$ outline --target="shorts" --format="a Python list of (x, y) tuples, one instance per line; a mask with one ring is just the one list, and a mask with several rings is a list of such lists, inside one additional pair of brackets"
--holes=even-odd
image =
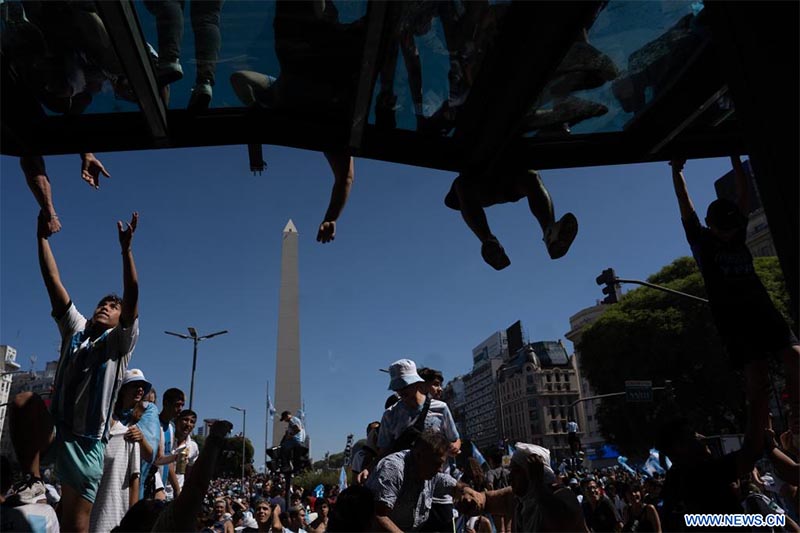
[(800, 344), (797, 338), (780, 313), (772, 306), (758, 305), (750, 308), (747, 313), (734, 313), (722, 308), (712, 309), (715, 324), (720, 335), (723, 340), (734, 368), (740, 368), (751, 362), (766, 359), (772, 357), (783, 349)]
[[(513, 203), (525, 197), (525, 194), (520, 191), (517, 185), (517, 175), (509, 173), (501, 173), (495, 176), (473, 177), (467, 177), (460, 175), (457, 179), (464, 179), (473, 180), (477, 187), (477, 192), (480, 203), (482, 207), (489, 207), (493, 205), (505, 203)], [(455, 180), (444, 200), (445, 205), (452, 209), (461, 211), (460, 203), (458, 195), (455, 190)]]
[(59, 432), (55, 444), (56, 462), (55, 467), (57, 475), (62, 483), (70, 487), (79, 493), (81, 497), (92, 503), (94, 503), (103, 473), (105, 447), (106, 443), (101, 440), (92, 439), (70, 435), (65, 437)]

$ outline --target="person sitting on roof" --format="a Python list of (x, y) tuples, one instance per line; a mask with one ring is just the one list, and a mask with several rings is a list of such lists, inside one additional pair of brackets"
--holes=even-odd
[(481, 252), (483, 259), (496, 270), (501, 270), (510, 265), (510, 261), (498, 239), (492, 234), (483, 208), (497, 204), (515, 202), (523, 198), (527, 198), (530, 210), (541, 226), (544, 236), (544, 241), (551, 259), (558, 259), (566, 254), (577, 234), (578, 224), (576, 217), (571, 213), (566, 213), (559, 221), (555, 220), (553, 204), (549, 194), (536, 170), (513, 169), (503, 169), (491, 176), (462, 173), (454, 181), (444, 200), (446, 206), (455, 210), (460, 210), (465, 222), (482, 243)]

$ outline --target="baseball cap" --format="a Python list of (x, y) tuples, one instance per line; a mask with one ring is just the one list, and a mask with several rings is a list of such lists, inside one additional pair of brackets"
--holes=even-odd
[(389, 390), (398, 391), (410, 385), (424, 381), (418, 374), (415, 362), (409, 359), (401, 359), (391, 364), (389, 368), (390, 379)]
[(130, 369), (126, 371), (120, 386), (124, 386), (129, 383), (136, 382), (143, 382), (144, 395), (148, 394), (152, 387), (151, 383), (147, 381), (143, 373), (140, 369)]
[(741, 212), (736, 204), (726, 199), (716, 199), (708, 207), (706, 218), (708, 224), (716, 227), (721, 230), (725, 231), (739, 228), (747, 224), (747, 220)]

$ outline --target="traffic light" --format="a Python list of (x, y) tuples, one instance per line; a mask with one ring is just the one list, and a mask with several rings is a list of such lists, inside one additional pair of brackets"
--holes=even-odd
[(617, 303), (621, 293), (619, 284), (616, 282), (617, 278), (613, 268), (606, 268), (596, 279), (597, 285), (605, 285), (601, 291), (607, 296), (602, 301), (603, 304), (610, 304)]

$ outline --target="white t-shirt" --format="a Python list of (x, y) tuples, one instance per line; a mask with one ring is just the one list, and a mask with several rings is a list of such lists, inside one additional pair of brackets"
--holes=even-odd
[(128, 442), (123, 438), (129, 427), (119, 422), (115, 422), (109, 430), (109, 440), (105, 449), (103, 475), (97, 493), (90, 518), (90, 531), (109, 531), (120, 523), (129, 507), (129, 494), (131, 477), (140, 473), (140, 447), (138, 443)]
[[(187, 461), (187, 466), (193, 465), (199, 456), (199, 449), (197, 444), (192, 439), (190, 434), (185, 442), (177, 443), (176, 448), (177, 448), (185, 444), (188, 450)], [(168, 500), (174, 498), (173, 489), (171, 483), (167, 482), (164, 487), (166, 496)], [(185, 478), (185, 474), (181, 474), (176, 472), (176, 474), (180, 488), (183, 489)]]

